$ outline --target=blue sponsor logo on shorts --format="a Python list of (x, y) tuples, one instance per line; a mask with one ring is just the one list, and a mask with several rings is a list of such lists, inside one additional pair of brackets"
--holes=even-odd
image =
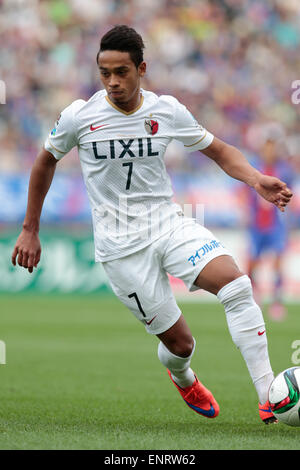
[(223, 246), (219, 241), (213, 240), (209, 243), (207, 243), (202, 246), (197, 250), (195, 254), (189, 257), (188, 260), (189, 261), (195, 266), (197, 262), (199, 262), (205, 255), (213, 250), (218, 247)]

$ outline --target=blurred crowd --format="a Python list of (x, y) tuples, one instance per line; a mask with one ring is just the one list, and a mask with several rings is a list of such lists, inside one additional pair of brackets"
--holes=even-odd
[[(133, 0), (0, 0), (0, 79), (6, 84), (6, 104), (0, 104), (1, 172), (27, 172), (60, 111), (74, 100), (80, 98), (87, 99), (101, 87), (95, 59), (101, 36), (114, 25), (124, 23), (133, 26), (143, 37), (146, 45), (145, 58), (148, 64), (148, 72), (142, 86), (161, 94), (172, 94), (185, 104), (204, 126), (219, 137), (249, 152), (258, 152), (267, 126), (271, 124), (286, 146), (286, 150), (294, 159), (296, 166), (299, 158), (300, 108), (291, 101), (293, 80), (300, 79), (300, 0), (152, 0), (148, 2)], [(183, 161), (180, 155), (181, 150), (175, 146), (170, 151), (169, 165), (186, 172), (201, 169), (204, 160), (195, 155)], [(75, 153), (58, 167), (63, 171), (78, 171), (79, 165)]]

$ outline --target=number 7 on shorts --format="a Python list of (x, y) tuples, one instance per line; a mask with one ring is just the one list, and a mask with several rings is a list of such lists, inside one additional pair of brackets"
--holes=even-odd
[(141, 304), (137, 295), (135, 291), (134, 293), (129, 294), (128, 297), (131, 298), (135, 298), (137, 305), (140, 311), (145, 318), (146, 316), (146, 315), (142, 308)]

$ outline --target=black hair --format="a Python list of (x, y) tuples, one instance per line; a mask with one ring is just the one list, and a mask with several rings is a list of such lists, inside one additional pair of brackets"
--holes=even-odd
[(125, 25), (117, 25), (107, 32), (102, 38), (100, 42), (100, 48), (97, 54), (97, 65), (98, 63), (99, 54), (103, 51), (110, 50), (114, 50), (122, 52), (128, 52), (132, 61), (133, 61), (137, 69), (143, 60), (143, 50), (145, 47), (142, 37), (132, 28)]

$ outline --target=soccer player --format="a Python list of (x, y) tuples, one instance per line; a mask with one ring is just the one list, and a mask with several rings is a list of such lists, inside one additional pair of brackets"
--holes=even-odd
[(171, 290), (167, 273), (183, 280), (189, 290), (204, 289), (216, 295), (224, 307), (230, 333), (245, 360), (258, 395), (260, 418), (267, 423), (275, 420), (269, 407), (267, 394), (273, 375), (269, 359), (265, 325), (261, 310), (255, 302), (249, 277), (241, 272), (229, 252), (209, 230), (183, 215), (180, 207), (172, 201), (173, 194), (164, 163), (165, 149), (172, 139), (180, 140), (188, 151), (199, 150), (214, 161), (230, 176), (244, 182), (255, 189), (258, 194), (283, 211), (292, 195), (286, 184), (275, 177), (264, 175), (252, 167), (240, 151), (217, 138), (199, 124), (187, 109), (172, 96), (159, 96), (141, 88), (141, 80), (146, 72), (146, 64), (143, 58), (144, 41), (135, 30), (125, 25), (118, 25), (103, 36), (97, 58), (103, 88), (86, 101), (79, 99), (64, 109), (34, 163), (30, 177), (27, 209), (22, 229), (12, 253), (12, 264), (16, 263), (32, 272), (40, 260), (39, 223), (43, 202), (51, 183), (58, 161), (76, 145), (92, 210), (96, 262), (102, 262), (115, 294), (145, 326), (146, 330), (159, 338), (158, 358), (167, 369), (172, 381), (188, 406), (198, 413), (211, 418), (218, 416), (219, 406), (212, 394), (198, 379), (190, 366), (196, 343)]
[[(286, 315), (286, 310), (283, 300), (283, 279), (282, 266), (284, 254), (288, 240), (288, 233), (287, 220), (275, 207), (259, 197), (253, 189), (249, 187), (249, 202), (250, 210), (248, 227), (250, 242), (250, 252), (248, 272), (253, 288), (258, 300), (260, 296), (259, 284), (256, 280), (257, 271), (266, 253), (273, 254), (272, 265), (272, 300), (269, 309), (269, 316), (273, 319), (278, 321), (284, 319)], [(260, 155), (253, 163), (255, 167), (264, 174), (277, 177), (284, 180), (290, 186), (292, 183), (292, 168), (286, 159), (280, 158), (277, 133), (270, 130), (263, 143)]]

